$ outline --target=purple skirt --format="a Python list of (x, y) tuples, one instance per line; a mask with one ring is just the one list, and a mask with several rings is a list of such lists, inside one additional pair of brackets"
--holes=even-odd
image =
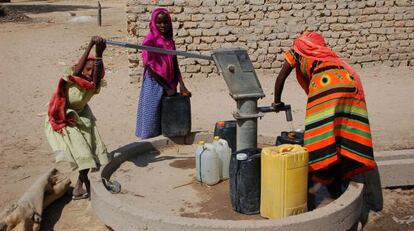
[(145, 139), (157, 136), (161, 134), (161, 121), (160, 106), (163, 93), (163, 88), (151, 75), (151, 71), (145, 70), (144, 73), (144, 77), (139, 98), (138, 108), (137, 113), (137, 117), (136, 130), (135, 135), (141, 139)]

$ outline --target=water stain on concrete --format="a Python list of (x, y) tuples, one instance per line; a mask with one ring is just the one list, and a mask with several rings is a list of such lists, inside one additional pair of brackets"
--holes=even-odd
[(170, 163), (169, 166), (176, 168), (185, 169), (194, 169), (195, 167), (195, 159), (193, 158), (184, 158), (186, 159), (182, 159), (176, 160)]
[(186, 212), (185, 213), (186, 209), (185, 205), (180, 211), (180, 215), (183, 217), (216, 219), (229, 220), (259, 220), (264, 219), (259, 214), (253, 215), (247, 215), (239, 213), (233, 210), (231, 204), (229, 190), (229, 180), (225, 180), (213, 186), (208, 186), (199, 182), (191, 184), (194, 190), (201, 196), (202, 200), (200, 203), (196, 204), (196, 207), (202, 208), (196, 212)]

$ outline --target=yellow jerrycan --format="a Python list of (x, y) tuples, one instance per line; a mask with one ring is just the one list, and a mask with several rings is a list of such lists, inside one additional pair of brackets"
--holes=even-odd
[(260, 216), (267, 218), (279, 218), (302, 213), (307, 211), (308, 171), (308, 153), (305, 147), (294, 144), (283, 144), (281, 145), (262, 148), (261, 159), (261, 193)]

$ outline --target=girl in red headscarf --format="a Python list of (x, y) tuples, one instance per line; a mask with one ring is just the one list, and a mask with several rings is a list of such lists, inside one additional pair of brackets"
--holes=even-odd
[(314, 181), (330, 186), (337, 185), (337, 190), (330, 190), (334, 199), (341, 194), (339, 181), (349, 179), (354, 175), (374, 169), (375, 165), (371, 134), (363, 88), (358, 74), (332, 50), (328, 48), (322, 35), (314, 32), (305, 32), (293, 41), (293, 48), (284, 53), (285, 61), (275, 83), (274, 107), (282, 106), (281, 95), (285, 80), (292, 70), (295, 69), (297, 80), (308, 96), (306, 108), (304, 144), (309, 153), (309, 170)]
[[(102, 141), (95, 124), (95, 118), (87, 103), (99, 91), (104, 73), (104, 68), (102, 58), (103, 53), (106, 47), (105, 40), (99, 36), (94, 36), (77, 64), (70, 69), (68, 74), (60, 79), (57, 88), (53, 94), (48, 106), (48, 115), (45, 124), (46, 135), (50, 145), (55, 153), (57, 162), (65, 161), (70, 163), (73, 169), (79, 171), (79, 177), (73, 191), (73, 199), (79, 199), (88, 198), (90, 194), (90, 185), (88, 177), (88, 173), (90, 169), (95, 169), (108, 162), (107, 149)], [(95, 45), (95, 55), (91, 55), (90, 52)], [(86, 188), (82, 188), (84, 184)]]
[[(187, 89), (184, 84), (178, 64), (176, 55), (172, 55), (149, 52), (144, 50), (142, 53), (144, 68), (144, 76), (139, 99), (139, 103), (137, 113), (136, 136), (142, 139), (154, 137), (161, 134), (161, 124), (160, 109), (161, 97), (164, 95), (174, 95), (177, 91), (177, 85), (180, 84), (180, 94), (190, 96), (191, 94)], [(145, 36), (143, 45), (171, 50), (176, 49), (173, 37), (172, 23), (169, 11), (164, 8), (156, 8), (152, 13), (151, 20), (149, 25), (150, 29), (149, 33)]]

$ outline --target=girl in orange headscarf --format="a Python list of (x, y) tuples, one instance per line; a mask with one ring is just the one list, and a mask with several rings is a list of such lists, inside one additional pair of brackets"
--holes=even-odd
[[(371, 135), (366, 104), (362, 85), (358, 74), (332, 50), (326, 46), (326, 42), (321, 34), (313, 32), (305, 32), (293, 41), (293, 48), (284, 53), (286, 61), (275, 82), (274, 107), (282, 106), (281, 95), (285, 80), (292, 70), (295, 69), (297, 80), (308, 96), (305, 121), (304, 145), (309, 152), (309, 170), (312, 176), (312, 180), (325, 185), (330, 185), (343, 179), (349, 179), (354, 175), (374, 169), (375, 165)], [(334, 198), (338, 197), (341, 193), (337, 193)]]
[[(45, 130), (47, 138), (55, 154), (56, 162), (64, 161), (69, 162), (73, 169), (79, 171), (79, 177), (72, 193), (74, 199), (81, 199), (88, 198), (90, 194), (90, 183), (88, 177), (88, 173), (90, 169), (96, 169), (101, 165), (105, 165), (108, 161), (107, 150), (100, 136), (95, 123), (95, 118), (88, 104), (91, 98), (98, 93), (104, 76), (103, 53), (106, 47), (105, 39), (94, 35), (85, 51), (76, 65), (69, 69), (67, 75), (60, 79), (57, 88), (53, 94), (49, 103), (48, 111), (48, 115), (45, 122)], [(95, 45), (95, 55), (90, 54), (91, 50)]]

